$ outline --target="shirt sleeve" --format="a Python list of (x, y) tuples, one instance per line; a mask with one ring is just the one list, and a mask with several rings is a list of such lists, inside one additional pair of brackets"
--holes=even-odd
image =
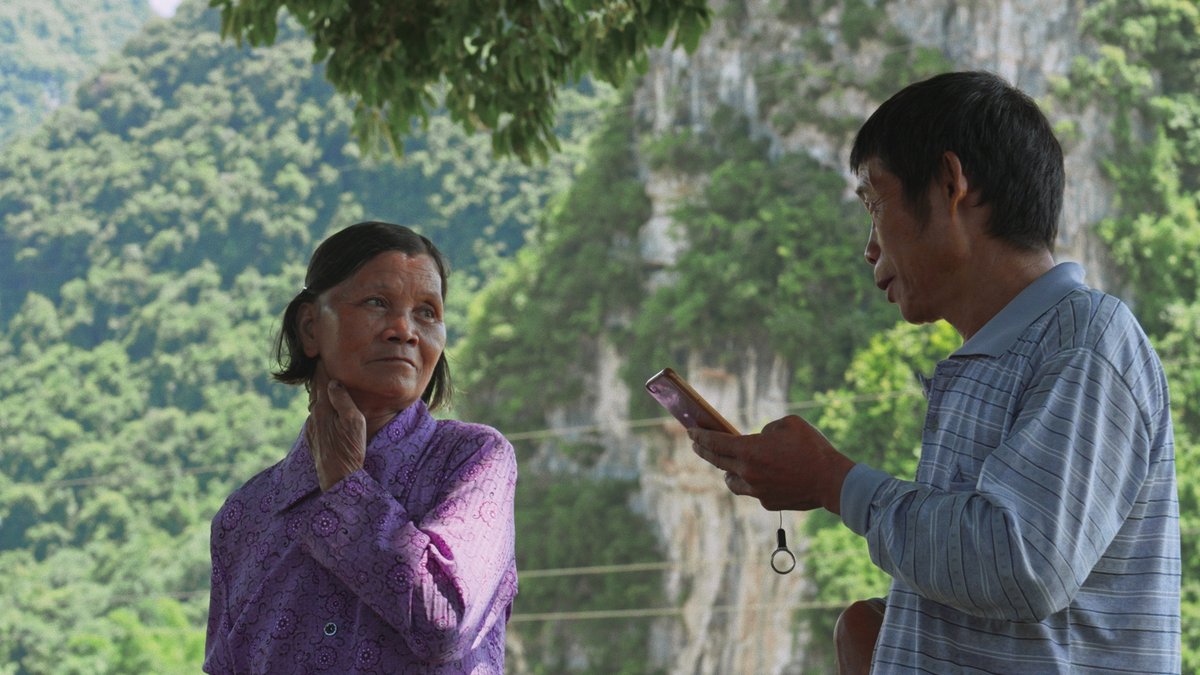
[(1074, 350), (1048, 362), (1036, 378), (1005, 441), (984, 461), (974, 491), (950, 492), (888, 476), (867, 467), (850, 472), (845, 525), (866, 537), (872, 559), (878, 566), (925, 597), (974, 615), (1016, 621), (1038, 621), (1066, 607), (1115, 537), (1132, 508), (1149, 470), (1152, 435), (1138, 398), (1110, 363), (1089, 350)]
[(359, 598), (405, 638), (416, 657), (432, 662), (457, 660), (483, 640), (496, 621), (506, 620), (508, 608), (516, 592), (513, 507), (517, 470), (513, 447), (498, 433), (490, 430), (459, 439), (449, 453), (452, 460), (437, 503), (416, 523), (399, 502), (363, 470), (353, 473), (318, 498), (309, 527), (300, 540), (309, 553), (357, 594)]

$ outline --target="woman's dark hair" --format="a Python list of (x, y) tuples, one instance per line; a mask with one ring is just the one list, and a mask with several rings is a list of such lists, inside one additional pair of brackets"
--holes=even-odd
[[(379, 254), (390, 251), (399, 251), (412, 256), (428, 255), (437, 266), (441, 280), (442, 299), (446, 297), (449, 268), (443, 255), (429, 239), (404, 226), (376, 221), (366, 221), (349, 226), (332, 235), (319, 245), (311, 257), (305, 279), (305, 286), (290, 302), (284, 312), (276, 344), (276, 358), (281, 370), (272, 373), (275, 379), (288, 384), (308, 386), (315, 374), (317, 359), (306, 356), (299, 334), (298, 316), (302, 305), (315, 301), (318, 295), (352, 276), (356, 271)], [(433, 410), (449, 403), (452, 389), (448, 363), (444, 351), (435, 366), (432, 377), (421, 398)]]
[(980, 202), (991, 206), (989, 234), (1022, 250), (1054, 249), (1065, 183), (1062, 150), (1047, 119), (1031, 98), (996, 75), (985, 72), (956, 72), (944, 74), (907, 86), (882, 104), (859, 130), (850, 155), (850, 169), (856, 173), (869, 159), (876, 158), (899, 179), (907, 202), (923, 219), (929, 215), (928, 189), (939, 173), (943, 152), (954, 151), (972, 185), (980, 187)]

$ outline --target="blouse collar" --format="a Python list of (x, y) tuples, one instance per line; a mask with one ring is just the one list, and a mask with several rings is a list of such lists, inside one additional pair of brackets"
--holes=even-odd
[[(364, 470), (386, 487), (390, 487), (391, 477), (397, 472), (389, 470), (398, 446), (423, 448), (432, 436), (436, 421), (430, 414), (424, 401), (419, 400), (398, 414), (375, 434), (369, 441), (364, 462)], [(301, 433), (286, 457), (274, 468), (273, 487), (273, 510), (278, 513), (320, 490), (314, 462), (303, 428)]]

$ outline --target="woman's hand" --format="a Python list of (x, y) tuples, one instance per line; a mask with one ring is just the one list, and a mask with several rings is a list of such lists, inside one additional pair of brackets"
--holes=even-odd
[(366, 420), (341, 382), (329, 378), (322, 363), (318, 362), (310, 393), (310, 416), (305, 429), (306, 438), (313, 457), (320, 486), (324, 493), (343, 479), (363, 466), (366, 446)]

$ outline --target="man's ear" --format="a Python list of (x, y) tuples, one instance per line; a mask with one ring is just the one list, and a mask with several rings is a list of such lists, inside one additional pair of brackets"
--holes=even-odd
[(941, 174), (939, 183), (943, 190), (952, 211), (969, 205), (965, 200), (969, 194), (971, 186), (968, 179), (964, 173), (961, 161), (953, 151), (944, 151), (942, 158)]
[(297, 330), (305, 355), (311, 359), (319, 356), (320, 351), (315, 328), (318, 308), (316, 302), (308, 302), (301, 305), (297, 317)]

